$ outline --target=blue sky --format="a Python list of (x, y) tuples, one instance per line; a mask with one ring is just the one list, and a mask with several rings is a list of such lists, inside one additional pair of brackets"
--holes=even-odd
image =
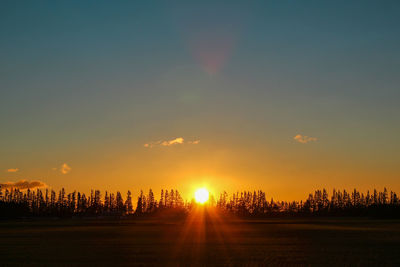
[[(200, 179), (209, 184), (218, 177), (217, 191), (227, 185), (233, 190), (240, 186), (265, 189), (279, 196), (295, 195), (297, 181), (302, 180), (302, 195), (317, 186), (364, 188), (386, 186), (399, 190), (399, 122), (400, 4), (396, 1), (306, 1), (289, 1), (203, 2), (199, 3), (148, 1), (2, 1), (0, 5), (0, 166), (3, 170), (18, 168), (18, 172), (2, 172), (1, 181), (10, 181), (38, 179), (55, 188), (62, 186), (85, 190), (91, 187), (119, 189), (135, 186), (158, 188), (172, 183), (183, 190), (190, 190), (190, 181)], [(143, 144), (180, 138), (190, 141), (201, 140), (198, 145), (180, 144), (169, 147), (146, 149)], [(301, 144), (293, 137), (300, 134), (317, 140)], [(57, 171), (65, 162), (72, 170), (65, 175)], [(109, 185), (109, 177), (114, 177), (113, 187)]]

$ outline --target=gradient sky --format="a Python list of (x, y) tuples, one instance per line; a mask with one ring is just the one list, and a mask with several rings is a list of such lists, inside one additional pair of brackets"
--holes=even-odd
[(87, 191), (91, 188), (126, 191), (153, 188), (157, 193), (162, 188), (176, 188), (189, 198), (196, 187), (205, 185), (217, 194), (220, 190), (264, 189), (269, 197), (281, 199), (303, 199), (316, 188), (366, 189), (387, 187), (400, 192), (400, 1), (342, 1), (251, 1), (190, 4), (184, 1), (0, 1), (0, 181), (39, 180), (58, 190), (62, 185), (68, 190)]

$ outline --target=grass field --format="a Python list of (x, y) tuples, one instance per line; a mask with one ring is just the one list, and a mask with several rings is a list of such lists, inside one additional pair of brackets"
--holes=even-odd
[(247, 220), (231, 219), (227, 220), (215, 219), (198, 219), (190, 217), (182, 220), (150, 219), (109, 220), (103, 219), (73, 219), (65, 220), (55, 219), (24, 221), (0, 221), (0, 266), (21, 266), (25, 265), (54, 266), (85, 265), (96, 266), (143, 265), (199, 266), (208, 265), (237, 266), (266, 266), (311, 265), (316, 266), (325, 265), (332, 266), (359, 265), (400, 266), (400, 220), (376, 220), (352, 218), (300, 218)]

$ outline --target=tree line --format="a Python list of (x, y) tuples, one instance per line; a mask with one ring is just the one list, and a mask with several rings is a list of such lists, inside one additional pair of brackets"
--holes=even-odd
[(261, 191), (245, 192), (238, 192), (229, 197), (226, 192), (221, 194), (216, 204), (217, 208), (225, 212), (233, 213), (242, 216), (310, 216), (314, 215), (323, 216), (361, 216), (400, 217), (400, 201), (396, 193), (392, 191), (388, 192), (386, 188), (380, 193), (375, 188), (372, 192), (368, 191), (364, 194), (355, 189), (351, 192), (334, 189), (330, 197), (326, 189), (318, 190), (308, 196), (305, 200), (288, 202), (286, 201), (275, 201), (272, 197), (268, 202), (265, 192)]
[[(156, 199), (151, 188), (146, 195), (142, 190), (134, 204), (131, 191), (127, 191), (125, 199), (120, 192), (112, 193), (105, 191), (104, 195), (98, 190), (91, 190), (90, 196), (79, 192), (66, 193), (63, 188), (57, 193), (53, 190), (46, 189), (24, 190), (9, 188), (3, 190), (0, 186), (0, 217), (49, 216), (65, 217), (78, 216), (139, 216), (156, 214), (165, 211), (172, 211), (182, 214), (190, 212), (196, 205), (193, 199), (189, 201), (183, 199), (178, 190), (161, 190), (160, 199)], [(246, 217), (295, 216), (379, 216), (400, 217), (400, 202), (397, 194), (384, 188), (382, 192), (375, 190), (362, 193), (355, 189), (351, 192), (334, 190), (330, 197), (325, 189), (315, 191), (304, 200), (298, 201), (275, 201), (272, 197), (269, 201), (262, 190), (237, 192), (229, 195), (224, 191), (217, 200), (211, 195), (206, 206), (214, 208), (220, 212), (233, 214)]]
[(55, 216), (59, 217), (78, 216), (115, 216), (138, 215), (151, 214), (164, 209), (172, 209), (185, 211), (188, 207), (188, 203), (183, 200), (178, 190), (162, 190), (160, 199), (157, 201), (151, 188), (147, 195), (141, 190), (134, 209), (131, 191), (128, 190), (125, 199), (119, 191), (114, 194), (106, 191), (103, 196), (99, 190), (91, 190), (90, 196), (76, 191), (67, 194), (63, 187), (57, 194), (54, 190), (43, 190), (38, 188), (35, 190), (22, 190), (15, 188), (3, 190), (0, 186), (0, 217), (37, 216)]

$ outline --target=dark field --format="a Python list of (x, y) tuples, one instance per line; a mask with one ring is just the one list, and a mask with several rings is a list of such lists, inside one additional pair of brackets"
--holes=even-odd
[(364, 266), (369, 265), (400, 266), (400, 221), (394, 220), (306, 218), (247, 220), (232, 219), (223, 221), (218, 218), (189, 218), (180, 220), (142, 219), (119, 220), (89, 219), (14, 221), (0, 221), (0, 266), (18, 266), (28, 265), (53, 266), (82, 265), (94, 266), (145, 265), (170, 265), (174, 266), (203, 265), (246, 266), (328, 265), (332, 266), (355, 265)]

